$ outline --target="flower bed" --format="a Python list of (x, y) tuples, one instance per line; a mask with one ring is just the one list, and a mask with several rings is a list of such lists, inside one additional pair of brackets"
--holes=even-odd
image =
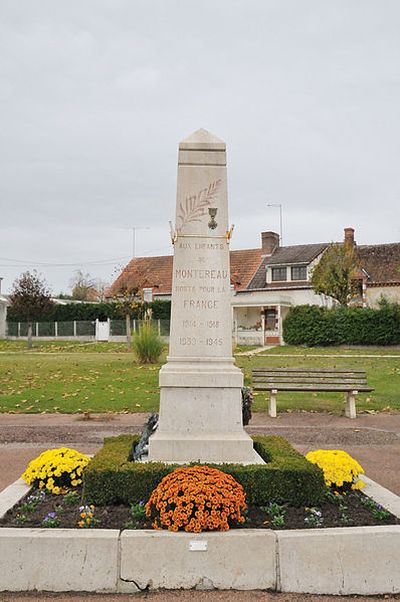
[[(86, 528), (117, 529), (152, 529), (153, 519), (145, 515), (145, 504), (96, 506), (85, 504), (82, 500), (82, 489), (78, 488), (73, 494), (57, 495), (42, 492), (36, 502), (32, 504), (32, 495), (36, 498), (35, 494), (30, 492), (0, 520), (0, 527), (61, 528), (79, 529)], [(342, 495), (328, 494), (318, 506), (306, 506), (296, 507), (285, 504), (270, 503), (266, 506), (249, 505), (244, 514), (244, 522), (235, 524), (234, 528), (279, 530), (288, 529), (316, 529), (336, 527), (346, 527), (400, 524), (400, 520), (358, 490)]]
[[(30, 463), (22, 476), (33, 488), (16, 506), (9, 510), (0, 522), (0, 526), (91, 529), (96, 527), (110, 529), (163, 529), (198, 533), (213, 530), (226, 531), (230, 528), (299, 529), (345, 526), (365, 526), (398, 524), (398, 518), (360, 492), (364, 484), (360, 477), (364, 471), (358, 462), (343, 450), (318, 450), (308, 453), (305, 459), (280, 437), (254, 437), (256, 448), (268, 462), (261, 470), (257, 466), (222, 465), (217, 468), (205, 465), (179, 467), (162, 464), (128, 462), (127, 458), (134, 437), (121, 436), (109, 439), (94, 461), (74, 450), (66, 448), (44, 452)], [(124, 476), (137, 477), (129, 503), (126, 498), (114, 500), (118, 490), (114, 481), (113, 504), (97, 503), (98, 489), (88, 487), (87, 475), (95, 474), (95, 486), (119, 471), (111, 471), (117, 464)], [(148, 489), (154, 479), (155, 485), (139, 500), (139, 492)], [(298, 487), (305, 485), (305, 491), (298, 495)], [(317, 485), (316, 491), (310, 492), (312, 484)], [(83, 477), (84, 487), (80, 486)]]

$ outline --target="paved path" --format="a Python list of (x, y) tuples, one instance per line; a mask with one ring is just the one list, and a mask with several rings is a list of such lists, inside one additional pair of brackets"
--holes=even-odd
[(263, 353), (263, 352), (268, 351), (273, 348), (277, 346), (275, 345), (266, 345), (268, 346), (258, 347), (254, 349), (242, 352), (235, 353), (235, 355), (240, 356), (251, 356)]
[(77, 602), (81, 600), (85, 602), (140, 602), (144, 600), (148, 602), (193, 602), (231, 602), (231, 600), (235, 602), (347, 602), (354, 600), (369, 602), (381, 602), (385, 600), (400, 600), (400, 595), (375, 597), (353, 596), (346, 597), (340, 596), (325, 596), (290, 594), (279, 594), (261, 591), (242, 592), (232, 591), (220, 591), (202, 592), (190, 590), (191, 591), (162, 591), (149, 593), (126, 595), (116, 594), (118, 595), (84, 594), (80, 593), (76, 594), (4, 594), (0, 593), (0, 602), (28, 602), (34, 600), (48, 602)]
[[(363, 358), (373, 358), (377, 359), (388, 358), (393, 358), (400, 359), (400, 353), (394, 354), (358, 354), (353, 353), (343, 354), (333, 354), (327, 353), (323, 354), (309, 353), (291, 353), (286, 354), (280, 353), (269, 353), (265, 355), (268, 357), (280, 357), (289, 358), (302, 357), (311, 358), (315, 357), (322, 358), (350, 358), (354, 359)], [(237, 353), (236, 355), (250, 355), (251, 352)], [(263, 352), (267, 348), (260, 348), (259, 353)]]
[(248, 602), (348, 602), (355, 600), (369, 602), (382, 602), (386, 600), (400, 600), (400, 595), (372, 597), (356, 596), (325, 596), (276, 593), (261, 591), (240, 592), (236, 591), (215, 591), (205, 592), (189, 590), (191, 591), (163, 591), (128, 595), (124, 594), (86, 594), (82, 593), (74, 594), (47, 594), (43, 593), (9, 594), (0, 593), (0, 602), (27, 602), (31, 601), (58, 602), (77, 602), (81, 600), (85, 602), (140, 602), (144, 600), (148, 602), (194, 602)]
[[(302, 452), (321, 447), (344, 449), (359, 460), (370, 477), (400, 495), (400, 414), (361, 415), (355, 420), (331, 414), (298, 412), (300, 413), (284, 413), (273, 419), (264, 413), (256, 413), (247, 429), (249, 433), (278, 434), (285, 436)], [(147, 414), (118, 414), (110, 416), (99, 416), (85, 422), (81, 416), (54, 414), (36, 415), (0, 414), (0, 490), (18, 478), (30, 460), (48, 447), (64, 445), (74, 447), (86, 453), (94, 453), (101, 445), (104, 437), (126, 432), (139, 433), (146, 419)], [(125, 595), (47, 594), (12, 594), (0, 593), (0, 602), (24, 602), (28, 600), (64, 602), (131, 602), (143, 599), (149, 602), (241, 602), (342, 602), (354, 599), (376, 602), (380, 600), (400, 600), (400, 596), (372, 597), (367, 599), (363, 597), (348, 597), (314, 596), (294, 594), (277, 594), (265, 592), (222, 592), (172, 591)]]

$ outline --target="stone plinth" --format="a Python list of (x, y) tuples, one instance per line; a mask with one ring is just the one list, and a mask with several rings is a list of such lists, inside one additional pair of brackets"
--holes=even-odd
[(243, 429), (241, 403), (242, 372), (234, 365), (232, 354), (232, 330), (230, 296), (229, 234), (225, 143), (205, 130), (199, 130), (179, 144), (178, 176), (175, 231), (173, 232), (174, 246), (170, 346), (167, 362), (160, 371), (160, 417), (158, 430), (150, 439), (148, 460), (183, 463), (194, 461), (211, 462), (260, 463), (262, 459), (254, 452), (252, 441)]

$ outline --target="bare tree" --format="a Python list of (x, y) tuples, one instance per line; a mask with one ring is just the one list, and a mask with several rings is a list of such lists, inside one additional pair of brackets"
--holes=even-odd
[(88, 272), (85, 274), (82, 270), (77, 270), (74, 276), (71, 280), (70, 283), (72, 290), (72, 298), (76, 300), (87, 301), (94, 301), (94, 293), (96, 290), (95, 281)]
[(106, 293), (110, 286), (109, 283), (105, 281), (100, 278), (99, 278), (95, 280), (95, 287), (97, 294), (98, 301), (103, 302), (106, 300)]

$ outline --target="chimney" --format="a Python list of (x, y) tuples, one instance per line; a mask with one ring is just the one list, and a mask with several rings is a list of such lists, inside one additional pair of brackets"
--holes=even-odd
[(261, 232), (261, 247), (263, 256), (267, 256), (272, 255), (275, 250), (279, 247), (280, 239), (279, 234), (271, 231), (266, 232)]
[(344, 244), (354, 248), (355, 245), (354, 234), (355, 230), (351, 227), (346, 227), (348, 228), (344, 228)]
[(3, 277), (0, 277), (0, 295), (1, 293), (1, 289)]

